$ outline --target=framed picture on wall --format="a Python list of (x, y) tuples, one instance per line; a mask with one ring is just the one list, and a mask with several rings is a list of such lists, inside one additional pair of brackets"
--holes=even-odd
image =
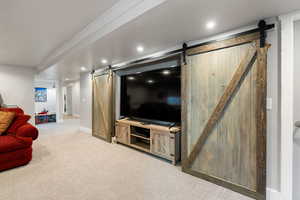
[(47, 88), (35, 88), (35, 102), (47, 102)]

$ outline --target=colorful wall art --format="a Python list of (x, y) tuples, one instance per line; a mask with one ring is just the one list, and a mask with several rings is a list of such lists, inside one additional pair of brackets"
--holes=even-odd
[(35, 88), (35, 102), (47, 102), (47, 88)]

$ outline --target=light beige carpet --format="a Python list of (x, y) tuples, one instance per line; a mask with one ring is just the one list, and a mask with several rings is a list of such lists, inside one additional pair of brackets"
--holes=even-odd
[(88, 134), (79, 132), (79, 120), (67, 120), (62, 124), (52, 124), (40, 126), (40, 137), (34, 144), (34, 148), (33, 159), (29, 165), (17, 168), (0, 173), (0, 199), (13, 200), (251, 200), (246, 197), (197, 178), (181, 172), (180, 167), (175, 167), (167, 162), (121, 145), (114, 144), (110, 144), (93, 137)]

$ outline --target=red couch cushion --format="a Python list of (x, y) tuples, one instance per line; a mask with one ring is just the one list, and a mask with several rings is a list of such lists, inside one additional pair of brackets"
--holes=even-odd
[(8, 133), (16, 133), (18, 129), (19, 128), (24, 125), (27, 124), (28, 120), (32, 117), (31, 116), (22, 114), (17, 114), (14, 119), (10, 126), (9, 127), (6, 131)]
[(20, 108), (0, 108), (0, 111), (13, 112), (15, 112), (17, 114), (24, 114), (24, 111)]
[(23, 149), (26, 148), (31, 147), (32, 143), (32, 139), (30, 138), (18, 137), (10, 135), (6, 135), (8, 136), (0, 136), (0, 153), (11, 152), (19, 149)]
[(32, 148), (30, 147), (27, 148), (18, 150), (13, 152), (5, 153), (0, 153), (0, 172), (8, 169), (20, 166), (25, 165), (30, 162), (30, 161), (32, 158)]
[(16, 133), (15, 134), (13, 133), (10, 135), (14, 135), (20, 137), (29, 137), (33, 139), (33, 140), (37, 139), (38, 135), (38, 129), (30, 124), (28, 123), (24, 125), (19, 128), (18, 129)]

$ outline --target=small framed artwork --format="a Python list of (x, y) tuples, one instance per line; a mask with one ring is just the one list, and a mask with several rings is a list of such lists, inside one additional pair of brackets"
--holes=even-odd
[(47, 88), (35, 88), (35, 102), (47, 102)]

